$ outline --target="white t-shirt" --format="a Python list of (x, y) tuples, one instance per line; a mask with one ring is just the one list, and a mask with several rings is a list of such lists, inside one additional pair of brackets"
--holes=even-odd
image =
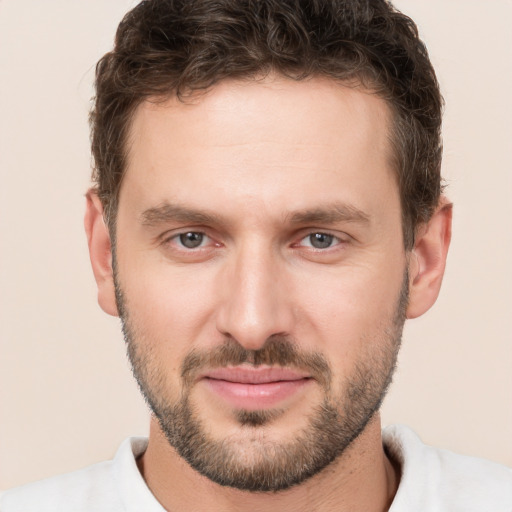
[[(384, 444), (388, 454), (401, 464), (401, 478), (399, 488), (389, 512), (512, 512), (512, 469), (481, 459), (457, 455), (447, 451), (427, 446), (408, 428), (403, 426), (390, 426), (383, 430)], [(113, 460), (97, 464), (75, 472), (47, 479), (10, 490), (3, 494), (0, 503), (0, 512), (165, 512), (163, 508), (152, 494), (138, 470), (136, 459), (147, 447), (147, 438), (129, 438), (123, 442)]]

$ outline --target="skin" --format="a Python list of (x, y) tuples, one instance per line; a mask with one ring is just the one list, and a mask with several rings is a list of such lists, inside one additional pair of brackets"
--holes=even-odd
[[(117, 223), (117, 269), (132, 327), (144, 349), (165, 371), (165, 386), (170, 401), (180, 398), (180, 365), (191, 349), (210, 350), (229, 337), (248, 349), (257, 350), (273, 335), (289, 336), (304, 350), (321, 352), (331, 368), (333, 388), (343, 390), (356, 365), (390, 343), (382, 334), (392, 322), (406, 269), (409, 276), (408, 318), (422, 315), (435, 302), (441, 283), (450, 237), (451, 208), (444, 200), (428, 224), (419, 228), (415, 246), (409, 254), (404, 250), (398, 190), (388, 140), (390, 113), (385, 101), (360, 88), (346, 87), (321, 78), (297, 83), (277, 76), (256, 82), (225, 81), (184, 104), (172, 98), (165, 102), (144, 102), (136, 112), (131, 130), (126, 173), (121, 187)], [(138, 464), (156, 498), (169, 510), (233, 510), (316, 510), (387, 511), (398, 486), (399, 473), (383, 452), (378, 413), (344, 453), (326, 469), (300, 485), (278, 493), (252, 493), (219, 486), (192, 470), (168, 444), (157, 421), (152, 417), (148, 449)], [(103, 221), (103, 209), (94, 191), (89, 192), (85, 222), (100, 306), (109, 314), (117, 315), (109, 233)], [(198, 383), (190, 396), (214, 439), (234, 438), (253, 455), (247, 442), (249, 434), (236, 421), (232, 408), (207, 387)], [(279, 404), (285, 411), (265, 429), (266, 439), (276, 443), (293, 440), (322, 396), (321, 388), (313, 383)], [(201, 220), (162, 214), (162, 205), (178, 205), (188, 211), (207, 213), (215, 219)], [(208, 236), (201, 248), (190, 250), (180, 245), (179, 233), (202, 232)], [(322, 250), (311, 247), (311, 233), (333, 234), (332, 246)]]

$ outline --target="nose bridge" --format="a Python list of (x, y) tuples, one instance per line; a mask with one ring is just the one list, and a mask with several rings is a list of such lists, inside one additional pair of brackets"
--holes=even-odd
[(223, 277), (224, 282), (220, 284), (223, 294), (223, 299), (217, 319), (217, 328), (226, 335), (230, 336), (247, 349), (256, 350), (262, 347), (269, 337), (276, 334), (284, 335), (289, 333), (293, 321), (291, 308), (283, 289), (283, 261), (272, 247), (268, 240), (264, 240), (254, 237), (237, 248), (226, 263), (226, 271)]

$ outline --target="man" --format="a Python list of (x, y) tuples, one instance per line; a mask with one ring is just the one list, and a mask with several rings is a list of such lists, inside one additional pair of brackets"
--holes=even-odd
[(115, 48), (97, 64), (97, 99), (91, 116), (95, 187), (87, 194), (86, 228), (100, 306), (109, 314), (120, 316), (135, 377), (153, 413), (149, 440), (127, 440), (114, 461), (6, 493), (1, 510), (367, 510), (511, 510), (512, 474), (503, 467), (425, 447), (408, 429), (393, 427), (382, 433), (378, 411), (393, 374), (405, 319), (420, 316), (434, 304), (440, 288), (450, 237), (451, 205), (441, 194), (441, 99), (435, 75), (413, 23), (384, 2), (198, 1), (176, 2), (155, 0), (139, 4), (119, 25)]

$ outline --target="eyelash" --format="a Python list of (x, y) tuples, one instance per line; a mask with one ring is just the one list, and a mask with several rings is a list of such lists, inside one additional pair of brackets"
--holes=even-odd
[[(308, 247), (316, 252), (327, 252), (347, 242), (347, 240), (328, 232), (318, 230), (320, 231), (310, 231), (299, 239), (298, 242), (291, 244), (292, 248)], [(203, 231), (187, 230), (173, 235), (165, 239), (163, 243), (168, 244), (175, 243), (180, 251), (191, 253), (207, 249), (204, 242), (213, 241), (213, 239)], [(200, 244), (196, 247), (185, 247), (183, 237), (189, 235), (197, 235), (201, 237)], [(317, 236), (317, 240), (321, 245), (322, 241), (321, 237), (327, 237), (329, 245), (325, 247), (316, 247), (311, 243), (307, 245), (302, 245), (301, 243), (308, 239), (312, 242), (311, 237)], [(222, 246), (219, 242), (214, 244), (218, 247)]]
[[(202, 231), (197, 231), (190, 230), (174, 234), (164, 240), (164, 244), (170, 244), (174, 241), (180, 248), (180, 250), (187, 252), (204, 249), (203, 241), (208, 240), (212, 240), (212, 238)], [(199, 246), (190, 248), (184, 245), (182, 237), (188, 236), (186, 235), (198, 235), (202, 237), (201, 242)], [(220, 245), (219, 243), (215, 245)]]
[(330, 233), (321, 231), (315, 231), (307, 234), (307, 235), (300, 239), (299, 243), (304, 241), (308, 239), (312, 242), (312, 238), (312, 237), (317, 236), (316, 241), (322, 243), (320, 237), (327, 237), (330, 243), (337, 242), (333, 245), (329, 245), (326, 247), (315, 247), (312, 243), (309, 245), (306, 247), (310, 247), (316, 251), (324, 252), (337, 246), (343, 243), (343, 240), (339, 237)]

